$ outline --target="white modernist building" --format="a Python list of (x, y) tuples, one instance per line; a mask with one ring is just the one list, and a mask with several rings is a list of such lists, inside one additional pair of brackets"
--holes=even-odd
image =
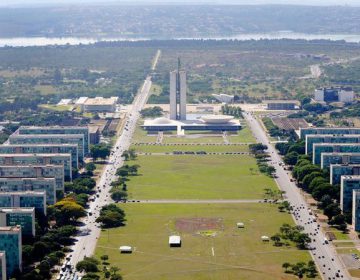
[(314, 97), (315, 101), (320, 102), (338, 102), (349, 103), (354, 101), (354, 93), (352, 89), (353, 88), (347, 87), (343, 88), (343, 87), (333, 87), (329, 88), (324, 88), (316, 89), (314, 93)]
[(180, 62), (177, 70), (170, 72), (170, 119), (175, 120), (186, 120), (186, 102), (187, 104), (186, 97), (187, 92), (186, 83), (186, 72), (180, 69)]
[(233, 102), (234, 99), (234, 95), (222, 94), (212, 94), (213, 97), (219, 101), (219, 102), (228, 104), (229, 103)]

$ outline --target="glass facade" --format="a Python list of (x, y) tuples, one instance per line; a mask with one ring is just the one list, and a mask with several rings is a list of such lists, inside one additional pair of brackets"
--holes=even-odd
[(327, 144), (334, 143), (360, 143), (360, 135), (311, 135), (307, 135), (306, 138), (306, 144), (305, 148), (306, 150), (306, 154), (311, 155), (313, 154), (313, 145), (317, 143), (329, 143)]
[(330, 184), (337, 185), (335, 184), (340, 184), (342, 175), (360, 175), (360, 165), (344, 165), (332, 164), (330, 167)]
[(34, 208), (39, 211), (40, 211), (46, 215), (46, 194), (43, 192), (4, 192), (0, 193), (0, 207), (5, 208), (15, 208), (19, 207)]
[(343, 212), (350, 212), (352, 209), (352, 205), (353, 197), (352, 199), (353, 191), (354, 190), (360, 190), (360, 176), (342, 176), (341, 178), (340, 193), (340, 207)]
[(351, 128), (347, 127), (329, 128), (326, 127), (322, 128), (316, 128), (312, 127), (314, 128), (300, 128), (300, 139), (304, 140), (306, 139), (306, 135), (315, 134), (313, 135), (324, 134), (332, 135), (336, 134), (339, 135), (344, 134), (342, 135), (351, 134), (356, 134), (360, 135), (360, 128)]
[(351, 144), (330, 144), (324, 143), (326, 144), (314, 144), (313, 147), (313, 163), (316, 164), (320, 164), (321, 162), (321, 154), (324, 153), (360, 153), (360, 144), (355, 144), (357, 143)]
[(21, 253), (22, 255), (21, 246), (22, 242), (21, 237), (21, 230), (13, 227), (14, 228), (0, 228), (0, 251), (6, 251), (6, 263), (7, 277), (9, 278), (16, 270), (21, 268)]
[(42, 135), (38, 134), (34, 135), (24, 135), (12, 134), (9, 138), (9, 143), (15, 145), (24, 144), (28, 144), (32, 145), (37, 144), (47, 144), (45, 145), (54, 144), (76, 144), (78, 147), (78, 156), (82, 158), (84, 157), (84, 138), (82, 134), (64, 135), (49, 135), (51, 134)]
[(0, 166), (0, 177), (13, 178), (21, 178), (25, 177), (30, 178), (42, 178), (40, 177), (49, 178), (55, 178), (56, 184), (56, 189), (64, 191), (64, 170), (63, 166), (52, 165), (40, 166), (26, 166), (20, 165), (22, 166)]
[(76, 168), (78, 168), (78, 162), (83, 160), (83, 158), (80, 154), (78, 157), (78, 146), (74, 144), (70, 144), (44, 145), (45, 144), (37, 145), (24, 145), (20, 144), (18, 145), (0, 145), (0, 154), (13, 154), (17, 153), (24, 154), (36, 154), (40, 153), (44, 154), (63, 153), (70, 153), (72, 157), (72, 165)]
[(20, 209), (1, 209), (0, 211), (0, 215), (5, 215), (5, 225), (2, 226), (15, 226), (20, 225), (21, 227), (23, 236), (34, 236), (35, 234), (35, 213), (34, 208), (28, 210), (23, 208), (24, 209), (18, 208)]
[(322, 169), (326, 168), (330, 168), (331, 163), (332, 164), (360, 164), (360, 153), (355, 153), (349, 154), (351, 153), (322, 153), (321, 156), (321, 167)]
[(353, 200), (352, 207), (352, 224), (355, 230), (356, 231), (360, 231), (360, 190), (353, 190), (353, 196), (352, 194)]
[(1, 253), (0, 251), (0, 280), (6, 280), (6, 254), (3, 250)]
[(87, 154), (89, 153), (89, 128), (87, 127), (79, 127), (75, 126), (75, 127), (71, 126), (67, 127), (56, 126), (46, 127), (27, 127), (23, 126), (18, 129), (19, 134), (81, 134), (83, 135), (84, 143), (84, 153)]
[(72, 179), (72, 173), (71, 154), (14, 154), (10, 155), (6, 154), (0, 154), (0, 166), (3, 165), (9, 166), (18, 165), (55, 165), (64, 166), (64, 175), (65, 179), (70, 180)]
[(56, 188), (55, 179), (51, 178), (0, 178), (0, 192), (14, 192), (23, 191), (21, 192), (28, 191), (46, 191), (46, 199), (47, 203), (51, 205), (56, 202)]

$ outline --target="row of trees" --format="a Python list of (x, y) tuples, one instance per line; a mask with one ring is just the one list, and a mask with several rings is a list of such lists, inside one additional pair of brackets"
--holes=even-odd
[(289, 241), (294, 242), (299, 249), (307, 249), (308, 244), (312, 241), (311, 240), (308, 234), (303, 232), (304, 228), (301, 226), (292, 226), (288, 224), (283, 224), (280, 228), (280, 232), (275, 234), (276, 235), (271, 236), (271, 240), (273, 241), (275, 246), (281, 246), (285, 245), (288, 246), (290, 245)]
[(275, 168), (267, 163), (269, 161), (270, 155), (266, 152), (267, 146), (259, 143), (255, 144), (250, 144), (249, 147), (250, 152), (254, 155), (260, 172), (265, 174), (270, 177), (274, 177)]
[(285, 163), (293, 166), (292, 175), (298, 181), (298, 186), (313, 196), (319, 203), (319, 208), (323, 209), (325, 215), (327, 215), (329, 220), (329, 224), (336, 226), (341, 230), (347, 230), (346, 222), (351, 222), (351, 213), (346, 213), (342, 214), (339, 205), (340, 189), (339, 185), (333, 185), (329, 183), (329, 171), (321, 169), (319, 166), (312, 164), (311, 160), (308, 155), (304, 155), (305, 151), (305, 145), (303, 141), (297, 141), (299, 142), (281, 143), (276, 144), (276, 147), (283, 156)]
[(230, 115), (235, 117), (236, 118), (243, 118), (242, 111), (242, 109), (240, 107), (234, 106), (225, 105), (221, 107), (221, 110), (222, 114), (226, 115)]
[(162, 108), (158, 106), (156, 106), (147, 108), (141, 110), (140, 113), (143, 118), (149, 117), (153, 118), (162, 116), (164, 112)]
[(299, 262), (294, 264), (291, 264), (287, 262), (283, 263), (282, 267), (285, 269), (285, 273), (292, 274), (296, 276), (300, 279), (301, 279), (305, 276), (308, 278), (314, 278), (318, 275), (316, 267), (315, 262), (311, 260), (307, 263), (303, 262)]

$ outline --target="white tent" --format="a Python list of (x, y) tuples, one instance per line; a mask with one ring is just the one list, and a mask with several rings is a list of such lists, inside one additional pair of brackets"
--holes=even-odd
[(267, 236), (261, 236), (261, 240), (264, 241), (270, 241), (270, 238)]
[(238, 228), (244, 228), (244, 223), (240, 222), (238, 222), (237, 225)]
[(181, 237), (176, 235), (173, 235), (169, 237), (169, 245), (172, 247), (180, 247), (181, 245)]
[(130, 246), (120, 246), (119, 249), (121, 253), (131, 253), (132, 251), (132, 247)]

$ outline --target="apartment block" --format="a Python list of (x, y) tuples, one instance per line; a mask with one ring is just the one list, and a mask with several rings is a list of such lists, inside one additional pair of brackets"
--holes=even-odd
[(321, 156), (321, 167), (322, 169), (326, 168), (330, 168), (331, 163), (332, 164), (360, 164), (360, 153), (322, 153)]
[(334, 185), (342, 183), (341, 182), (341, 176), (350, 175), (360, 175), (360, 164), (331, 164), (330, 167), (330, 184)]
[(338, 135), (344, 135), (348, 134), (351, 135), (360, 135), (360, 128), (339, 127), (309, 127), (307, 128), (300, 128), (300, 137), (303, 141), (304, 140), (306, 139), (306, 135), (323, 135), (321, 134), (333, 135), (337, 134)]
[(4, 165), (8, 166), (21, 165), (58, 165), (64, 167), (64, 176), (65, 180), (72, 180), (72, 163), (70, 154), (11, 154), (13, 155), (7, 154), (0, 154), (0, 166)]
[(341, 143), (335, 143), (337, 144), (331, 143), (317, 143), (313, 145), (313, 151), (312, 155), (313, 157), (312, 162), (315, 164), (320, 164), (321, 162), (321, 154), (324, 153), (360, 153), (360, 143), (351, 143), (353, 144), (345, 143), (347, 144)]
[(352, 204), (353, 200), (352, 196), (353, 194), (353, 190), (360, 190), (360, 176), (341, 176), (340, 193), (340, 207), (343, 212), (348, 212), (352, 211)]
[(5, 251), (6, 263), (6, 276), (8, 280), (11, 276), (17, 270), (21, 270), (22, 266), (22, 241), (21, 226), (15, 226), (13, 227), (0, 227), (0, 251)]
[(89, 130), (87, 126), (50, 126), (46, 127), (32, 126), (21, 126), (18, 130), (19, 135), (20, 134), (82, 134), (84, 137), (84, 153), (87, 154), (89, 153), (89, 141), (90, 143), (89, 136)]
[(7, 178), (55, 178), (56, 184), (56, 190), (64, 191), (64, 167), (61, 165), (10, 165), (8, 166), (4, 165), (0, 165), (0, 177)]
[(80, 162), (84, 161), (82, 155), (78, 155), (78, 148), (77, 144), (20, 144), (14, 144), (10, 145), (0, 145), (0, 154), (56, 154), (63, 153), (65, 154), (70, 153), (72, 157), (72, 166), (77, 169)]
[(0, 208), (19, 208), (17, 207), (25, 208), (35, 208), (35, 210), (40, 212), (46, 215), (46, 191), (25, 191), (23, 192), (19, 191), (17, 192), (0, 192)]
[(307, 135), (306, 138), (305, 150), (306, 154), (311, 155), (313, 154), (313, 146), (314, 144), (325, 143), (332, 144), (339, 143), (343, 144), (350, 143), (360, 143), (360, 135)]
[(25, 236), (35, 236), (35, 208), (0, 208), (0, 227), (9, 226), (17, 226), (17, 225), (21, 226), (22, 235)]
[(56, 202), (56, 186), (54, 178), (0, 178), (0, 192), (13, 192), (36, 191), (46, 191), (46, 202), (51, 205)]

